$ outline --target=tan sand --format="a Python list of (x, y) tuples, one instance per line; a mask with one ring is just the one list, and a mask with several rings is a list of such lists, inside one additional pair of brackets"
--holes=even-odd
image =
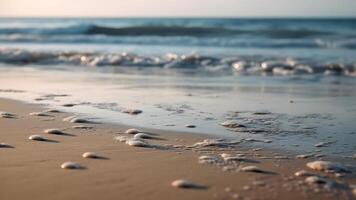
[[(230, 150), (218, 150), (213, 148), (205, 151), (197, 149), (183, 149), (171, 150), (133, 147), (113, 140), (113, 138), (131, 127), (105, 124), (89, 124), (95, 128), (88, 130), (81, 130), (70, 128), (75, 124), (62, 121), (63, 118), (73, 115), (68, 113), (49, 113), (55, 117), (32, 116), (28, 113), (43, 111), (43, 108), (10, 100), (0, 99), (0, 110), (15, 114), (16, 118), (0, 118), (0, 141), (15, 147), (13, 148), (0, 148), (0, 200), (28, 199), (41, 200), (50, 200), (55, 199), (62, 200), (83, 199), (87, 200), (126, 199), (235, 199), (348, 199), (356, 198), (352, 194), (351, 184), (356, 184), (354, 173), (338, 178), (321, 172), (311, 171), (305, 164), (314, 159), (295, 159), (289, 155), (289, 159), (263, 159), (263, 155), (269, 157), (282, 152), (254, 151), (245, 148)], [(242, 166), (254, 165), (261, 169), (275, 173), (232, 172), (225, 172), (218, 165), (203, 165), (198, 163), (198, 157), (202, 155), (211, 154), (217, 155), (224, 152), (235, 153), (238, 152), (247, 154), (247, 158), (260, 162), (252, 163), (243, 163)], [(151, 144), (167, 144), (190, 145), (209, 137), (203, 135), (199, 136), (183, 133), (176, 133), (153, 130), (144, 130), (150, 132), (156, 132), (162, 140), (147, 140)], [(302, 169), (328, 176), (332, 180), (340, 182), (345, 188), (328, 191), (322, 186), (311, 186), (304, 182), (304, 178), (295, 177), (294, 173)], [(209, 187), (205, 189), (185, 189), (173, 187), (171, 183), (178, 179), (185, 179)], [(82, 165), (85, 169), (73, 170), (61, 168), (61, 164), (67, 161), (71, 161)], [(68, 135), (47, 134), (42, 131), (52, 128), (64, 129)], [(94, 152), (106, 159), (90, 159), (81, 157), (84, 152)], [(32, 141), (27, 138), (35, 134), (42, 135), (51, 141)], [(133, 137), (129, 134), (122, 135)]]

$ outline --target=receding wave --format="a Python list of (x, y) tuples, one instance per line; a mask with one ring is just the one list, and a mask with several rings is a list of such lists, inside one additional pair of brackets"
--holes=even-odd
[(119, 36), (128, 36), (132, 37), (139, 36), (159, 36), (163, 37), (172, 36), (182, 36), (199, 37), (210, 36), (214, 37), (247, 35), (254, 36), (274, 38), (305, 38), (315, 36), (320, 36), (336, 34), (332, 32), (306, 29), (279, 29), (271, 28), (249, 29), (240, 29), (228, 27), (221, 27), (177, 26), (141, 26), (119, 27), (92, 25), (75, 25), (75, 26), (47, 28), (37, 28), (33, 27), (27, 28), (0, 28), (0, 34), (23, 34), (46, 35), (96, 35)]
[(131, 53), (100, 53), (78, 52), (59, 52), (61, 51), (47, 52), (35, 51), (20, 49), (0, 49), (0, 63), (19, 65), (54, 65), (110, 67), (156, 67), (165, 69), (170, 68), (182, 68), (192, 70), (202, 70), (215, 72), (228, 71), (232, 73), (263, 75), (281, 75), (285, 76), (292, 75), (318, 74), (333, 75), (343, 75), (356, 77), (356, 63), (344, 63), (340, 62), (328, 63), (319, 62), (314, 60), (300, 60), (292, 58), (284, 58), (260, 56), (250, 56), (220, 57), (206, 56), (194, 54), (185, 55), (181, 55), (169, 53), (160, 57), (154, 56), (143, 56)]

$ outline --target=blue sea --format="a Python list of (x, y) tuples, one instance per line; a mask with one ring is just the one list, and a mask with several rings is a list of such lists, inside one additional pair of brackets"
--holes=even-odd
[[(314, 145), (322, 141), (328, 144), (323, 150), (327, 154), (351, 156), (355, 152), (356, 88), (356, 19), (316, 19), (200, 18), (37, 18), (0, 18), (0, 97), (12, 98), (66, 110), (95, 120), (161, 129), (207, 134), (211, 136), (242, 139), (247, 138), (258, 146), (266, 146), (270, 148), (282, 148), (294, 151), (313, 152), (317, 150)], [(247, 130), (230, 130), (220, 124), (227, 120), (233, 120), (248, 126)], [(141, 109), (143, 113), (136, 116), (127, 115), (121, 111), (128, 108)], [(65, 103), (79, 104), (71, 108), (61, 107)], [(185, 128), (187, 124), (197, 125), (194, 129)], [(265, 139), (274, 141), (264, 144)]]

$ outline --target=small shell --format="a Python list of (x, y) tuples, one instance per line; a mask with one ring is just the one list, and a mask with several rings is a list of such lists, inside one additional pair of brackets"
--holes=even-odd
[(142, 132), (140, 130), (132, 128), (133, 129), (129, 129), (124, 132), (127, 134), (136, 134)]
[(83, 154), (82, 157), (87, 158), (95, 158), (93, 159), (97, 158), (100, 158), (100, 156), (93, 152), (87, 152)]
[(73, 162), (64, 162), (61, 166), (62, 169), (81, 169), (83, 168), (80, 164)]
[(66, 134), (64, 132), (58, 129), (52, 128), (54, 129), (48, 129), (44, 130), (44, 133), (51, 134), (61, 135)]
[(191, 181), (182, 179), (179, 179), (174, 181), (170, 184), (174, 187), (181, 188), (205, 188), (205, 186), (198, 184), (195, 183)]
[(47, 140), (43, 137), (39, 135), (32, 135), (28, 137), (30, 138), (28, 139), (33, 140), (40, 141), (44, 141)]

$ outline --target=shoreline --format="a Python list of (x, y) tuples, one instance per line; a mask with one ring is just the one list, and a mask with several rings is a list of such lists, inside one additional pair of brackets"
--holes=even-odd
[[(208, 137), (204, 135), (200, 135), (161, 130), (143, 129), (144, 132), (153, 132), (160, 139), (154, 140), (145, 140), (149, 144), (148, 148), (135, 147), (113, 140), (117, 136), (133, 137), (128, 134), (121, 134), (130, 126), (101, 123), (85, 124), (94, 128), (86, 130), (72, 129), (75, 124), (62, 121), (72, 113), (52, 113), (48, 116), (33, 116), (28, 113), (44, 111), (43, 107), (0, 98), (0, 110), (15, 114), (14, 119), (0, 118), (1, 141), (13, 146), (13, 148), (0, 148), (0, 199), (24, 199), (30, 195), (35, 199), (115, 199), (119, 198), (132, 199), (258, 199), (262, 197), (268, 199), (333, 199), (337, 197), (341, 199), (352, 199), (356, 180), (353, 165), (350, 172), (340, 174), (319, 172), (308, 168), (305, 163), (317, 160), (315, 158), (297, 159), (289, 155), (287, 160), (285, 152), (277, 151), (250, 149), (245, 145), (215, 142), (205, 146), (197, 144)], [(295, 177), (294, 173), (301, 170), (306, 170), (341, 186), (328, 188), (325, 184), (305, 183), (306, 177)], [(185, 189), (172, 187), (171, 183), (178, 179), (187, 179), (205, 186), (205, 189)], [(60, 168), (61, 164), (67, 161), (78, 162), (86, 168), (82, 170), (68, 170)], [(70, 136), (45, 134), (42, 130), (56, 128), (69, 132)], [(223, 153), (235, 155), (240, 154), (245, 156), (238, 161), (226, 161), (219, 156)], [(26, 138), (33, 134), (39, 134), (56, 142), (31, 141)], [(81, 154), (92, 151), (108, 159), (90, 159), (82, 158)], [(255, 166), (265, 172), (249, 172), (241, 171), (242, 167)], [(347, 165), (354, 164), (356, 160), (344, 158), (342, 162)], [(200, 156), (213, 156), (216, 160), (201, 161)], [(294, 195), (289, 195), (292, 190)]]

